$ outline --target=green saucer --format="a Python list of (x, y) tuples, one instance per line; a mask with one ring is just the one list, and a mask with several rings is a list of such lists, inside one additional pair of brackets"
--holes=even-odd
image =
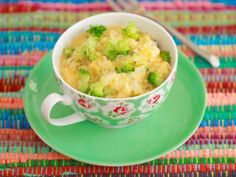
[[(202, 78), (194, 65), (183, 54), (179, 53), (179, 59), (176, 80), (165, 102), (147, 118), (131, 126), (118, 129), (114, 129), (104, 128), (88, 121), (67, 126), (59, 127), (51, 125), (44, 120), (40, 111), (40, 107), (43, 100), (46, 96), (52, 92), (59, 92), (59, 89), (54, 79), (51, 61), (51, 51), (35, 66), (28, 79), (24, 91), (24, 108), (29, 122), (32, 128), (36, 133), (44, 142), (57, 151), (67, 156), (80, 161), (92, 164), (111, 166), (129, 165), (141, 163), (149, 161), (164, 155), (180, 146), (192, 135), (199, 125), (203, 116), (206, 104), (206, 90)], [(73, 111), (68, 107), (59, 104), (52, 110), (52, 116), (59, 117), (67, 115)]]

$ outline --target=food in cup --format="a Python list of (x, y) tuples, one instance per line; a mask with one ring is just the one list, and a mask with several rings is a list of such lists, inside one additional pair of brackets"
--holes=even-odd
[[(163, 104), (171, 89), (175, 79), (178, 61), (178, 55), (177, 48), (173, 40), (166, 30), (153, 21), (144, 17), (132, 14), (117, 12), (115, 13), (106, 13), (93, 16), (76, 23), (66, 30), (60, 37), (53, 48), (52, 57), (52, 64), (55, 78), (60, 89), (60, 93), (54, 92), (49, 94), (42, 102), (41, 107), (41, 111), (44, 119), (49, 123), (56, 126), (61, 126), (68, 125), (88, 120), (105, 127), (118, 128), (130, 125), (140, 121), (145, 118), (146, 118), (156, 109)], [(168, 52), (159, 55), (170, 55), (170, 60), (171, 70), (167, 77), (159, 86), (148, 92), (137, 96), (121, 98), (115, 97), (104, 97), (92, 96), (76, 89), (65, 81), (60, 70), (61, 60), (64, 55), (70, 55), (70, 52), (75, 50), (65, 50), (65, 48), (71, 47), (72, 42), (81, 34), (82, 34), (89, 30), (91, 26), (96, 26), (99, 24), (103, 24), (107, 28), (118, 26), (125, 28), (131, 22), (135, 23), (140, 30), (136, 30), (140, 33), (142, 32), (150, 35), (151, 39), (158, 41), (158, 47), (163, 50)], [(74, 110), (74, 113), (60, 117), (51, 117), (51, 111), (59, 102), (70, 107)], [(87, 82), (89, 77), (86, 68), (82, 68), (77, 72), (84, 78), (83, 82)], [(104, 91), (104, 87), (98, 84), (94, 86), (99, 91)], [(155, 81), (156, 77), (154, 73), (149, 75), (149, 79)], [(103, 30), (99, 30), (99, 35)], [(99, 27), (99, 29), (104, 29), (103, 27)], [(121, 71), (124, 71), (130, 69), (129, 68)], [(89, 60), (85, 60), (86, 62), (90, 62)], [(97, 61), (96, 57), (94, 61)]]
[(159, 49), (156, 41), (151, 38), (148, 34), (139, 30), (134, 22), (130, 22), (125, 26), (117, 26), (91, 25), (87, 31), (81, 34), (71, 42), (71, 44), (64, 48), (60, 63), (60, 71), (63, 79), (70, 85), (79, 91), (96, 97), (119, 98), (124, 98), (137, 96), (148, 92), (154, 89), (163, 83), (170, 73), (171, 69), (170, 61), (171, 61), (170, 53), (167, 51)]

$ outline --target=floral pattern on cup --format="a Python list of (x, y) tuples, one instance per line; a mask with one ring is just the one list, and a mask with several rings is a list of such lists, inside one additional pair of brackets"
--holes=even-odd
[(85, 96), (80, 95), (77, 99), (76, 97), (76, 104), (81, 108), (87, 111), (92, 112), (97, 112), (98, 110), (98, 105), (96, 101), (85, 97)]
[(124, 118), (128, 118), (130, 114), (134, 112), (135, 111), (134, 108), (133, 104), (132, 104), (125, 102), (109, 102), (107, 105), (102, 107), (103, 113), (104, 115), (114, 119)]
[(54, 72), (54, 77), (60, 89), (62, 89), (62, 85), (63, 85), (61, 80), (55, 75), (55, 74)]
[(141, 105), (138, 109), (143, 113), (147, 112), (156, 108), (158, 104), (160, 104), (162, 101), (165, 95), (165, 91), (161, 89), (161, 90), (158, 91), (153, 93), (154, 94), (152, 94), (146, 99), (144, 99)]
[(149, 114), (141, 114), (143, 115), (133, 116), (135, 117), (130, 117), (130, 119), (126, 119), (122, 121), (119, 122), (119, 125), (128, 125), (133, 124), (147, 117)]
[(167, 84), (167, 88), (169, 91), (171, 87), (175, 80), (176, 74), (176, 70), (170, 78)]
[(84, 114), (88, 119), (89, 120), (96, 123), (105, 125), (109, 125), (109, 122), (103, 119), (98, 116), (87, 113), (84, 113)]

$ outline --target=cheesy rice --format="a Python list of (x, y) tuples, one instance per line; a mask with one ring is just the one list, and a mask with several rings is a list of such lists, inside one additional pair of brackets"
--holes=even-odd
[(157, 46), (157, 42), (151, 39), (149, 35), (140, 31), (139, 30), (134, 23), (130, 22), (126, 27), (114, 26), (106, 27), (102, 25), (91, 26), (88, 31), (75, 38), (69, 46), (64, 49), (64, 53), (60, 61), (60, 71), (63, 78), (67, 83), (76, 89), (87, 94), (99, 97), (116, 98), (122, 98), (131, 97), (143, 94), (152, 90), (160, 85), (168, 76), (171, 70), (170, 60), (171, 61), (170, 55), (168, 51), (161, 51)]

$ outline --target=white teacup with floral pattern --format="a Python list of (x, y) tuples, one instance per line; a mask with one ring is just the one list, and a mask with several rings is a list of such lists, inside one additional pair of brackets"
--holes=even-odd
[[(41, 106), (41, 111), (45, 119), (51, 124), (58, 126), (68, 125), (86, 120), (91, 121), (99, 125), (107, 127), (121, 127), (133, 124), (148, 116), (153, 110), (158, 108), (163, 102), (167, 96), (175, 79), (175, 75), (178, 61), (177, 48), (172, 38), (166, 30), (158, 24), (151, 20), (141, 16), (125, 13), (105, 13), (99, 15), (93, 16), (85, 19), (75, 24), (65, 31), (58, 40), (54, 47), (52, 55), (52, 61), (54, 73), (59, 86), (64, 95), (61, 95), (57, 93), (52, 93), (45, 98)], [(149, 92), (138, 96), (126, 98), (101, 98), (88, 95), (78, 91), (65, 82), (60, 75), (59, 64), (63, 50), (71, 41), (81, 33), (87, 30), (90, 25), (102, 24), (108, 26), (116, 25), (125, 26), (130, 21), (134, 22), (141, 31), (150, 35), (153, 39), (157, 40), (160, 49), (169, 51), (171, 56), (171, 62), (172, 70), (168, 77), (160, 86)], [(58, 102), (70, 106), (74, 109), (75, 113), (66, 117), (58, 118), (54, 119), (49, 116), (52, 109)]]

